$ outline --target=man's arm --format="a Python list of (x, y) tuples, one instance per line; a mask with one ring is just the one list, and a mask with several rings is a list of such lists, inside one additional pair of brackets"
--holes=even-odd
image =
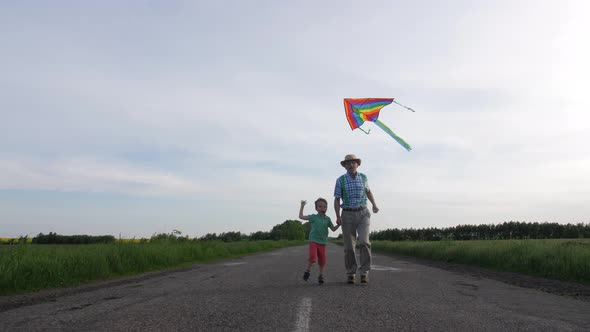
[(336, 197), (334, 200), (334, 208), (336, 216), (336, 223), (339, 225), (343, 224), (342, 223), (341, 215), (340, 214), (340, 198)]
[(367, 197), (371, 203), (372, 205), (372, 210), (375, 214), (376, 213), (380, 210), (379, 209), (376, 204), (375, 201), (372, 191), (367, 191), (366, 193)]
[(340, 226), (340, 224), (335, 225), (337, 226), (329, 226), (330, 229), (335, 232)]

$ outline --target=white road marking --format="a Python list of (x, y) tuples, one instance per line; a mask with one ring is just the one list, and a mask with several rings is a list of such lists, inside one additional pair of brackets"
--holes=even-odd
[(304, 332), (309, 331), (310, 316), (312, 307), (312, 302), (311, 298), (303, 297), (299, 305), (296, 319), (295, 330), (297, 332)]
[(246, 264), (246, 262), (231, 262), (233, 263), (228, 263), (222, 264), (225, 266), (234, 266), (239, 265)]
[(397, 268), (384, 266), (376, 265), (371, 265), (371, 270), (382, 271), (399, 271), (402, 269)]

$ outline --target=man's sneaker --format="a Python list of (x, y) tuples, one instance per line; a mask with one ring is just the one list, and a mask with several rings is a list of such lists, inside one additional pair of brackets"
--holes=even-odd
[(347, 278), (347, 283), (350, 284), (355, 284), (355, 276), (353, 275), (349, 275)]
[(307, 269), (304, 273), (303, 278), (303, 280), (307, 281), (309, 279), (310, 275), (310, 271), (308, 270)]
[(368, 275), (361, 275), (361, 281), (359, 282), (364, 283), (366, 283), (364, 284), (368, 283), (369, 279), (368, 281)]
[(323, 284), (324, 283), (324, 279), (323, 275), (320, 274), (318, 278), (318, 282), (319, 284)]

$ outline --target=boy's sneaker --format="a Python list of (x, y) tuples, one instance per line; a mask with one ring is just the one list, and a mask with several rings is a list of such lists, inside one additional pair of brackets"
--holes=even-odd
[(350, 284), (355, 284), (355, 276), (353, 275), (349, 275), (347, 278), (347, 283)]
[(323, 275), (320, 274), (318, 278), (318, 282), (319, 284), (323, 284), (324, 283), (324, 279)]
[(308, 280), (310, 276), (310, 272), (311, 271), (307, 270), (304, 272), (303, 279), (304, 281), (308, 281)]
[(366, 283), (364, 284), (368, 283), (369, 279), (368, 281), (368, 275), (361, 275), (361, 281), (359, 282), (364, 283)]

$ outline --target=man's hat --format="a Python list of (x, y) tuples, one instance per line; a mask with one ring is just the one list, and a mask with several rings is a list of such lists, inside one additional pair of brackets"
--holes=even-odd
[(340, 162), (340, 163), (344, 168), (345, 163), (348, 161), (356, 161), (360, 167), (361, 163), (361, 159), (356, 157), (356, 155), (352, 154), (348, 154), (350, 155), (346, 155), (343, 161)]

